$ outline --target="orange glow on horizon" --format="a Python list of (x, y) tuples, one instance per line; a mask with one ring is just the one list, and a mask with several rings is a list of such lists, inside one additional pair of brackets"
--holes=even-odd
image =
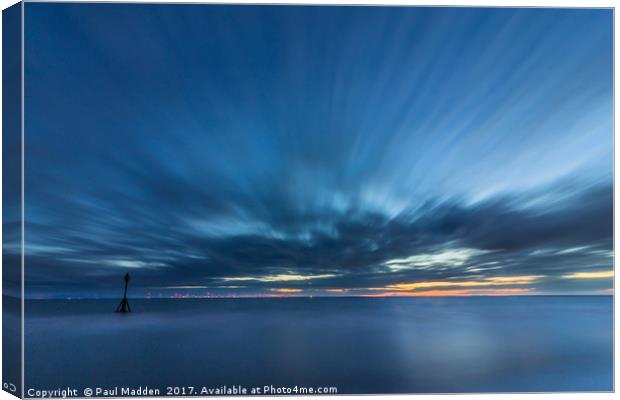
[(578, 272), (571, 274), (561, 276), (567, 279), (595, 279), (614, 278), (614, 271), (596, 271), (594, 272)]
[(419, 289), (439, 288), (458, 287), (479, 287), (498, 286), (523, 285), (532, 284), (545, 276), (537, 275), (529, 275), (527, 276), (490, 277), (479, 281), (427, 281), (408, 283), (403, 283), (388, 285), (382, 288), (370, 288), (367, 290), (406, 291), (411, 291)]
[(303, 291), (302, 289), (286, 288), (273, 288), (269, 290), (273, 292), (284, 293), (299, 293)]
[(532, 288), (507, 288), (505, 289), (467, 289), (445, 290), (411, 291), (389, 291), (373, 294), (365, 294), (361, 297), (426, 297), (449, 296), (500, 296), (520, 294), (528, 293), (532, 291)]

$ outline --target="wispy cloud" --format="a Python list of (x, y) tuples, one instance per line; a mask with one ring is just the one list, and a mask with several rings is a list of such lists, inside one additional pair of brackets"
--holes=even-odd
[(588, 249), (589, 246), (577, 246), (579, 247), (574, 247), (566, 249), (561, 250), (556, 253), (558, 254), (565, 254), (578, 253)]
[(219, 279), (227, 282), (246, 281), (269, 282), (285, 282), (306, 281), (318, 279), (322, 279), (331, 278), (338, 275), (332, 274), (302, 275), (296, 274), (278, 274), (276, 275), (269, 275), (254, 277), (243, 276), (241, 277), (224, 277)]
[(399, 271), (414, 268), (449, 267), (458, 267), (462, 266), (468, 261), (474, 257), (489, 253), (489, 250), (483, 250), (464, 248), (455, 248), (453, 249), (446, 249), (438, 252), (414, 255), (408, 257), (404, 259), (398, 259), (388, 260), (385, 264), (393, 271)]
[[(165, 267), (167, 264), (160, 262), (152, 262), (137, 260), (117, 260), (112, 259), (108, 260), (105, 260), (101, 263), (113, 266), (123, 268), (150, 268)], [(96, 260), (93, 261), (96, 262)]]

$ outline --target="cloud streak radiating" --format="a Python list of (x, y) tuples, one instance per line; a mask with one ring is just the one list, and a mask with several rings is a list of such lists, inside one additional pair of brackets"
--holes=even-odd
[[(451, 289), (473, 294), (608, 293), (612, 278), (578, 279), (612, 269), (612, 161), (612, 15), (611, 10), (442, 8), (66, 4), (27, 4), (26, 51), (25, 213), (27, 294), (33, 297), (118, 296), (119, 279), (129, 270), (135, 295), (251, 296), (256, 295), (377, 295), (372, 287), (402, 294), (402, 286), (436, 291)], [(4, 221), (8, 237), (18, 226), (17, 221)], [(9, 250), (6, 263), (20, 253)]]

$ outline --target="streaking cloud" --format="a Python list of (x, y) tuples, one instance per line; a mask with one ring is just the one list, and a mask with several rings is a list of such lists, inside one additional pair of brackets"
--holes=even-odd
[(303, 275), (289, 274), (280, 274), (276, 275), (271, 275), (256, 277), (225, 277), (220, 279), (227, 282), (244, 281), (271, 282), (295, 282), (306, 281), (310, 280), (331, 278), (337, 276), (333, 274)]
[(435, 253), (414, 255), (404, 259), (398, 259), (390, 260), (385, 263), (391, 271), (399, 271), (414, 268), (419, 268), (421, 269), (437, 267), (461, 267), (468, 261), (474, 257), (489, 253), (490, 251), (462, 248), (448, 249)]
[[(42, 297), (117, 296), (118, 279), (129, 270), (135, 296), (239, 296), (425, 294), (476, 294), (605, 293), (612, 287), (613, 251), (613, 12), (601, 9), (473, 9), (368, 7), (353, 13), (350, 7), (178, 6), (172, 14), (159, 7), (119, 7), (34, 3), (28, 5), (26, 76), (25, 205), (27, 295)], [(6, 219), (2, 230), (8, 241), (3, 262), (20, 264), (21, 221)], [(6, 146), (20, 148), (20, 140)]]

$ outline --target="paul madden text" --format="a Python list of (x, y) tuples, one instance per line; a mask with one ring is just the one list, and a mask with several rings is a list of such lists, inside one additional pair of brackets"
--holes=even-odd
[(201, 386), (170, 386), (163, 389), (145, 386), (129, 387), (88, 387), (81, 389), (70, 388), (36, 389), (31, 388), (26, 391), (26, 398), (70, 398), (107, 397), (111, 398), (128, 397), (147, 397), (170, 396), (176, 397), (191, 396), (225, 396), (230, 395), (234, 396), (245, 395), (307, 395), (338, 394), (338, 389), (334, 387), (275, 386), (270, 385), (251, 387), (246, 387), (238, 385), (213, 387)]

